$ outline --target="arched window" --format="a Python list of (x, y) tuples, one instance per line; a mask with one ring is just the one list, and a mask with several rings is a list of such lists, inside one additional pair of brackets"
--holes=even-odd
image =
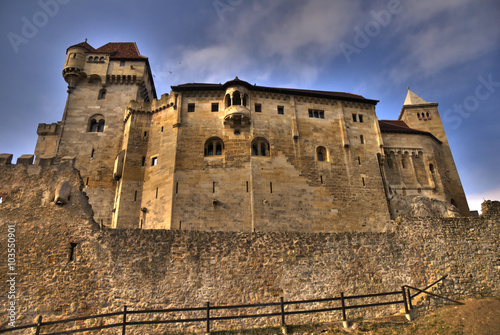
[(103, 116), (99, 114), (93, 116), (89, 119), (88, 126), (87, 132), (103, 132), (104, 130), (105, 121)]
[(226, 94), (225, 101), (225, 107), (227, 108), (231, 106), (231, 98), (229, 94)]
[(269, 144), (267, 140), (263, 138), (255, 138), (252, 142), (251, 146), (251, 150), (252, 156), (270, 156), (270, 148)]
[(426, 115), (428, 120), (432, 119), (431, 118), (429, 114), (429, 112), (427, 112)]
[(104, 62), (104, 57), (100, 57), (99, 62)]
[(204, 155), (207, 156), (215, 156), (213, 155), (219, 156), (223, 154), (224, 146), (222, 139), (221, 139), (217, 137), (212, 137), (205, 142)]
[(239, 91), (235, 91), (233, 94), (233, 105), (241, 105), (241, 97)]
[(92, 62), (93, 61), (93, 57), (91, 56), (89, 56), (88, 59), (89, 62)]
[(105, 98), (106, 94), (106, 90), (105, 89), (101, 89), (99, 92), (98, 96), (98, 100), (106, 99)]
[(318, 146), (316, 150), (316, 157), (318, 161), (327, 161), (327, 152), (325, 147), (321, 146)]
[(417, 113), (418, 120), (421, 120), (421, 116), (420, 113)]

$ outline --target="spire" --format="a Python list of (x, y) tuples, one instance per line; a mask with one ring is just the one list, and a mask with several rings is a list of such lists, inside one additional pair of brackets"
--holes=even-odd
[(413, 105), (424, 104), (429, 103), (423, 99), (409, 89), (409, 87), (408, 85), (407, 90), (408, 90), (406, 98), (404, 102), (404, 105)]

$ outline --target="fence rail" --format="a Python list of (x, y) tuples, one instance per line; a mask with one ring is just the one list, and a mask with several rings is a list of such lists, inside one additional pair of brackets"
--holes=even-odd
[[(17, 327), (0, 330), (0, 334), (30, 328), (35, 328), (34, 335), (52, 335), (81, 333), (81, 332), (121, 327), (122, 335), (126, 334), (127, 327), (142, 325), (146, 325), (195, 322), (206, 323), (206, 332), (211, 333), (211, 322), (224, 320), (269, 317), (278, 317), (282, 327), (286, 327), (286, 316), (300, 314), (308, 314), (335, 311), (342, 311), (342, 321), (347, 322), (347, 310), (357, 309), (398, 304), (403, 304), (407, 315), (412, 308), (412, 299), (423, 293), (435, 297), (444, 299), (459, 304), (463, 303), (426, 291), (447, 277), (445, 276), (425, 288), (421, 289), (406, 285), (402, 286), (400, 291), (389, 292), (361, 295), (347, 296), (342, 292), (339, 297), (289, 301), (285, 301), (282, 296), (279, 302), (213, 306), (208, 301), (204, 307), (177, 308), (148, 310), (128, 310), (128, 306), (124, 306), (123, 311), (61, 320), (44, 322), (43, 317), (39, 315), (37, 324), (29, 324)], [(109, 324), (91, 327), (61, 331), (54, 333), (41, 333), (42, 327), (79, 321), (109, 317), (122, 316), (122, 321)], [(201, 317), (138, 321), (129, 320), (129, 316), (142, 314), (175, 313), (180, 312), (205, 312), (205, 316)], [(242, 309), (261, 307), (275, 307), (280, 306), (279, 311), (266, 313), (219, 316), (211, 315), (211, 311)], [(326, 302), (333, 302), (340, 301), (340, 307), (332, 307), (311, 309), (285, 310), (285, 306)], [(345, 304), (349, 300), (380, 297), (385, 296), (398, 296), (389, 301), (351, 305)], [(411, 290), (418, 292), (412, 295)]]

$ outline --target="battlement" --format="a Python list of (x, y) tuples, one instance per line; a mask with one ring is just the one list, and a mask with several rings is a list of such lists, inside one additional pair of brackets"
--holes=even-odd
[(156, 113), (171, 107), (175, 107), (174, 101), (172, 101), (171, 96), (167, 94), (163, 94), (160, 99), (155, 99), (148, 101), (143, 100), (139, 101), (134, 100), (130, 101), (125, 112), (124, 121), (125, 121), (129, 118), (131, 114), (136, 112), (141, 113)]
[[(57, 163), (55, 157), (51, 157), (45, 158), (36, 157), (36, 162), (35, 159), (35, 155), (31, 154), (23, 154), (17, 158), (16, 164), (12, 164), (13, 154), (5, 153), (0, 155), (0, 166), (7, 165), (24, 165), (26, 166), (33, 165), (45, 167), (46, 166), (56, 165)], [(66, 156), (66, 157), (61, 158), (60, 163), (63, 164), (69, 164), (73, 167), (75, 162), (75, 157)]]
[(481, 204), (481, 207), (482, 215), (496, 215), (500, 214), (500, 201), (496, 201), (486, 200)]
[(37, 134), (40, 135), (56, 135), (58, 132), (59, 128), (58, 123), (44, 124), (46, 123), (40, 123), (38, 126), (37, 130)]

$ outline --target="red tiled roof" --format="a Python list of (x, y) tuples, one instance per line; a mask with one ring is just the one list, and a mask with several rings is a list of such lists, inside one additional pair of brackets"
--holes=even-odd
[(74, 45), (69, 47), (68, 49), (74, 47), (81, 47), (85, 48), (88, 52), (95, 53), (99, 53), (110, 54), (111, 59), (145, 59), (146, 61), (147, 57), (140, 55), (139, 51), (135, 42), (111, 42), (104, 45), (96, 49), (89, 44), (85, 41)]
[(379, 124), (381, 132), (392, 133), (398, 133), (417, 134), (430, 136), (440, 143), (443, 143), (432, 134), (432, 133), (411, 128), (403, 121), (397, 120), (379, 120)]
[(102, 53), (111, 54), (111, 59), (147, 59), (147, 57), (140, 55), (139, 51), (135, 42), (110, 42), (96, 49), (96, 51)]

